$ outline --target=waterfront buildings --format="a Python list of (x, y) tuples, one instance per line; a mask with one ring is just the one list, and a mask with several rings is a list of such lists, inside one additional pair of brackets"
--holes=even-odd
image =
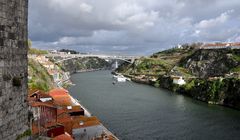
[(206, 43), (200, 46), (200, 49), (240, 49), (240, 43), (238, 42), (234, 42), (236, 43)]
[[(46, 70), (50, 76), (52, 76), (54, 82), (56, 87), (61, 87), (65, 84), (71, 84), (70, 79), (70, 72), (66, 72), (64, 71), (58, 66), (49, 60), (50, 59), (43, 55), (28, 55), (28, 58), (32, 59), (36, 61), (42, 65)], [(30, 77), (29, 77), (30, 79), (32, 78)]]
[(95, 139), (100, 140), (113, 140), (118, 139), (103, 126), (97, 117), (93, 116), (89, 116), (90, 113), (84, 110), (81, 106), (78, 101), (73, 98), (68, 92), (68, 91), (62, 88), (57, 88), (52, 90), (47, 93), (37, 90), (33, 91), (29, 91), (28, 101), (30, 110), (32, 114), (31, 123), (31, 127), (33, 135), (39, 135), (51, 138), (55, 140), (60, 140), (64, 139), (68, 140), (77, 139), (86, 140), (90, 139), (95, 140)]

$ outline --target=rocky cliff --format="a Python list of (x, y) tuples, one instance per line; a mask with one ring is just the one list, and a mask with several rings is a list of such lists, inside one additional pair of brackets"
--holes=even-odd
[(71, 73), (79, 72), (84, 71), (89, 71), (93, 70), (106, 69), (110, 67), (110, 64), (106, 61), (103, 59), (96, 57), (85, 57), (81, 58), (78, 58), (70, 59), (63, 61), (58, 64), (64, 71), (69, 71)]
[[(161, 52), (156, 53), (149, 57), (136, 60), (132, 65), (125, 64), (118, 68), (117, 71), (134, 79), (134, 81), (146, 81), (142, 83), (144, 83), (153, 85), (159, 87), (168, 89), (172, 91), (186, 95), (202, 101), (214, 104), (219, 104), (235, 108), (240, 109), (240, 49), (194, 49), (191, 47), (183, 49), (172, 49)], [(182, 76), (187, 83), (184, 85), (178, 85), (173, 83), (173, 77)]]
[(229, 73), (233, 72), (237, 72), (238, 71), (236, 70), (240, 68), (240, 50), (222, 49), (210, 50), (202, 49), (204, 50), (199, 50), (190, 55), (183, 59), (181, 61), (179, 65), (185, 68), (190, 71), (193, 75), (197, 77), (204, 78), (219, 76), (224, 76)]
[(203, 78), (196, 78), (188, 80), (186, 84), (181, 86), (176, 84), (173, 84), (172, 79), (171, 77), (167, 77), (161, 76), (157, 81), (157, 85), (162, 88), (164, 88), (175, 92), (178, 93), (189, 96), (195, 99), (206, 102), (210, 104), (217, 104), (226, 106), (238, 109), (240, 109), (240, 79), (236, 78), (211, 79), (211, 80)]

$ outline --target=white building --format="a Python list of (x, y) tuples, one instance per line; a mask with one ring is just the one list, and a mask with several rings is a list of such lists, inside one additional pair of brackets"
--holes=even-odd
[(54, 69), (55, 65), (52, 63), (48, 61), (45, 62), (41, 64), (47, 69)]
[(206, 43), (201, 46), (200, 45), (200, 49), (228, 49), (226, 48), (233, 49), (240, 49), (240, 43), (236, 42), (237, 43)]
[(178, 49), (182, 49), (182, 45), (178, 44), (177, 47)]
[(173, 80), (174, 85), (175, 84), (182, 85), (186, 84), (185, 80), (181, 77), (174, 77)]
[(60, 73), (56, 71), (54, 71), (53, 76), (52, 74), (54, 82), (57, 82), (61, 80), (60, 75)]

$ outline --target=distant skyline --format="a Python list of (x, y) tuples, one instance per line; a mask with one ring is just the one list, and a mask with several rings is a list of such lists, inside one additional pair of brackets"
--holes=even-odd
[(158, 51), (166, 49), (178, 44), (196, 42), (207, 42), (220, 41), (225, 42), (229, 41), (234, 42), (240, 42), (240, 0), (31, 0), (29, 3), (29, 37), (32, 41), (33, 47), (45, 49), (62, 49), (60, 48), (73, 49), (82, 52), (105, 53), (116, 53), (142, 55), (148, 55)]

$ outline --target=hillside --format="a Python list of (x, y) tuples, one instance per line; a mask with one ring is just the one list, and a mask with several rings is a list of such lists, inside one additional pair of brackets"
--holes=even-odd
[(126, 74), (133, 75), (153, 75), (159, 76), (164, 75), (171, 76), (169, 75), (182, 76), (186, 78), (193, 77), (202, 78), (217, 77), (221, 76), (224, 77), (229, 74), (234, 73), (239, 74), (240, 70), (240, 50), (236, 49), (235, 50), (227, 49), (219, 49), (215, 50), (207, 49), (172, 49), (156, 53), (149, 57), (137, 59), (134, 63), (130, 65), (126, 63), (119, 67), (116, 71)]
[(127, 63), (124, 64), (115, 71), (122, 73), (126, 75), (143, 75), (157, 78), (162, 75), (166, 75), (173, 74), (181, 75), (190, 76), (188, 70), (182, 67), (179, 67), (179, 62), (191, 55), (196, 51), (192, 49), (169, 49), (171, 50), (167, 50), (160, 52), (156, 53), (149, 57), (143, 57), (139, 59), (135, 60), (135, 62), (134, 63), (130, 65)]
[[(88, 71), (100, 69), (104, 69), (109, 67), (111, 65), (108, 62), (103, 59), (96, 57), (85, 57), (81, 58), (78, 58), (70, 59), (63, 61), (62, 62), (58, 64), (64, 71), (69, 71), (71, 73), (84, 71)], [(57, 60), (52, 60), (55, 61), (59, 61)]]
[(28, 61), (28, 85), (29, 89), (37, 89), (45, 91), (47, 91), (53, 88), (54, 86), (54, 82), (52, 76), (49, 75), (46, 69), (41, 64), (34, 60), (29, 58)]
[(28, 52), (28, 54), (43, 55), (48, 53), (48, 51), (44, 50), (37, 49), (35, 48), (29, 47)]
[(224, 76), (232, 72), (240, 72), (240, 50), (220, 49), (216, 50), (199, 50), (190, 55), (186, 58), (181, 60), (180, 64), (179, 65), (188, 70), (195, 76), (197, 77), (204, 78), (219, 76)]
[[(168, 89), (191, 97), (202, 101), (214, 104), (219, 104), (235, 108), (240, 109), (240, 49), (194, 49), (192, 47), (179, 49), (176, 48), (156, 53), (149, 57), (137, 59), (133, 64), (124, 64), (115, 71), (121, 73), (126, 76), (131, 77), (133, 81), (149, 84), (159, 87)], [(183, 85), (174, 84), (173, 81), (174, 77), (182, 77), (187, 83)]]

